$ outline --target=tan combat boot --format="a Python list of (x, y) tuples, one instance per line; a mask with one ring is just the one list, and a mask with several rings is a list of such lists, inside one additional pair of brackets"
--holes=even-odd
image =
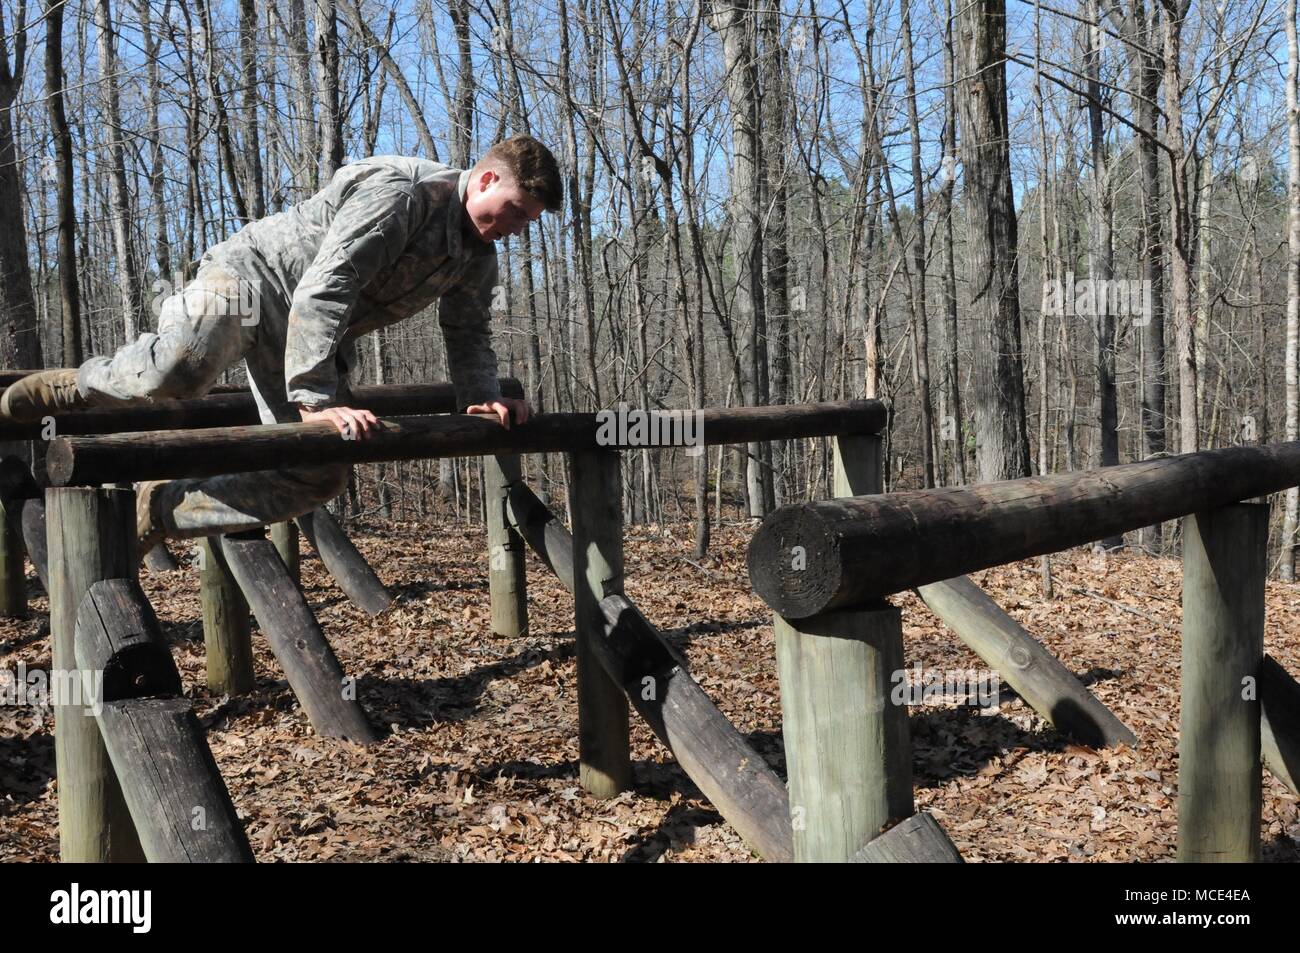
[(92, 405), (91, 401), (81, 395), (76, 386), (76, 369), (55, 369), (32, 374), (22, 378), (7, 388), (0, 400), (0, 414), (16, 422), (38, 422), (46, 416), (54, 416), (89, 409)]
[(165, 539), (165, 530), (156, 510), (157, 490), (170, 481), (161, 480), (142, 482), (136, 486), (137, 527), (136, 532), (137, 547), (136, 556), (137, 563), (141, 562), (152, 548)]

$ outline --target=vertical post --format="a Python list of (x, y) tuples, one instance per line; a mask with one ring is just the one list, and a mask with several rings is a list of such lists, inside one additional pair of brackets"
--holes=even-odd
[(835, 497), (868, 495), (880, 493), (883, 483), (880, 437), (875, 435), (836, 436), (834, 443), (833, 490)]
[(510, 526), (507, 512), (508, 498), (511, 483), (520, 478), (519, 457), (485, 456), (483, 462), (489, 565), (489, 589), (492, 631), (497, 635), (512, 638), (526, 635), (528, 630), (524, 541)]
[[(906, 705), (893, 703), (892, 690), (895, 674), (904, 668), (900, 609), (884, 603), (866, 609), (829, 613), (794, 623), (776, 615), (775, 630), (796, 861), (841, 862), (849, 859), (880, 833), (884, 824), (913, 814), (910, 730)], [(881, 441), (879, 436), (838, 436), (834, 441), (833, 490), (838, 497), (879, 493), (882, 485)]]
[(200, 560), (199, 575), (208, 687), (212, 692), (234, 695), (250, 692), (255, 683), (252, 656), (250, 607), (231, 573), (222, 548), (209, 538), (200, 540)]
[(890, 698), (894, 674), (903, 670), (901, 610), (884, 603), (867, 609), (830, 612), (794, 622), (775, 616), (777, 655), (795, 856), (798, 862), (845, 862), (877, 835), (887, 823), (913, 814), (911, 752), (907, 708)]
[(140, 861), (144, 856), (96, 722), (82, 690), (85, 685), (77, 669), (75, 649), (76, 617), (81, 601), (93, 583), (110, 578), (136, 579), (135, 540), (135, 492), (130, 489), (68, 487), (48, 489), (46, 498), (53, 667), (51, 687), (64, 695), (55, 707), (55, 746), (61, 859), (66, 862)]
[(294, 582), (301, 584), (300, 569), (300, 536), (296, 525), (292, 520), (272, 524), (270, 534), (273, 543)]
[(623, 592), (623, 554), (620, 459), (617, 452), (600, 449), (571, 453), (570, 507), (573, 526), (575, 625), (577, 640), (577, 686), (579, 718), (580, 783), (585, 790), (598, 797), (611, 797), (631, 787), (628, 701), (622, 688), (607, 675), (590, 647), (592, 642), (604, 638), (604, 620), (598, 604), (606, 595)]
[(0, 618), (24, 618), (27, 614), (24, 555), (21, 532), (21, 515), (24, 501), (0, 499)]
[(1184, 569), (1180, 738), (1179, 742), (1178, 855), (1179, 862), (1252, 862), (1260, 860), (1261, 814), (1261, 732), (1257, 682), (1263, 658), (1264, 603), (1268, 507), (1261, 504), (1239, 503), (1189, 516), (1184, 521)]

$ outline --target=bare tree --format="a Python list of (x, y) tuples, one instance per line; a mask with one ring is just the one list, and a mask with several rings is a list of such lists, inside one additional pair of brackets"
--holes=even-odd
[(1005, 65), (1006, 20), (1004, 0), (974, 0), (959, 7), (958, 19), (961, 120), (963, 132), (961, 146), (968, 235), (968, 263), (975, 331), (974, 388), (977, 468), (982, 482), (1029, 476), (1031, 468), (1026, 422), (1018, 274), (1016, 217), (1011, 182)]

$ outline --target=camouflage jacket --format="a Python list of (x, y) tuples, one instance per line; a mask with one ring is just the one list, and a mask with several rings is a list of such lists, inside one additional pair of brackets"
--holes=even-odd
[(497, 358), (491, 346), (490, 305), (499, 274), (494, 246), (467, 231), (464, 201), (470, 173), (422, 158), (377, 155), (342, 167), (323, 190), (297, 206), (249, 224), (206, 255), (252, 283), (258, 297), (258, 347), (283, 355), (285, 397), (290, 403), (324, 406), (346, 399), (346, 387), (340, 393), (340, 378), (356, 364), (355, 338), (413, 315), (440, 298), (438, 316), (446, 346), (449, 371), (460, 408), (499, 397)]

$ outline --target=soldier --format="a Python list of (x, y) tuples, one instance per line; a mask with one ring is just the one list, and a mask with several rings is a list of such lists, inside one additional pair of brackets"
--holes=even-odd
[[(356, 363), (357, 337), (420, 312), (435, 299), (459, 412), (494, 416), (505, 427), (528, 420), (527, 402), (501, 397), (490, 335), (490, 304), (499, 280), (494, 242), (519, 233), (546, 210), (559, 211), (563, 187), (554, 155), (537, 139), (521, 135), (497, 143), (468, 171), (417, 158), (379, 155), (344, 166), (318, 194), (290, 209), (249, 224), (202, 256), (194, 281), (162, 303), (157, 334), (147, 332), (109, 357), (93, 357), (77, 369), (41, 371), (11, 385), (0, 400), (0, 414), (23, 423), (100, 406), (124, 406), (153, 399), (203, 396), (228, 367), (243, 357), (262, 423), (331, 421), (347, 439), (364, 439), (382, 425), (370, 411), (352, 406), (348, 378)], [(137, 538), (139, 558), (164, 537), (188, 538), (245, 530), (302, 515), (344, 491), (348, 465), (326, 464), (210, 477), (147, 482), (137, 485)]]

